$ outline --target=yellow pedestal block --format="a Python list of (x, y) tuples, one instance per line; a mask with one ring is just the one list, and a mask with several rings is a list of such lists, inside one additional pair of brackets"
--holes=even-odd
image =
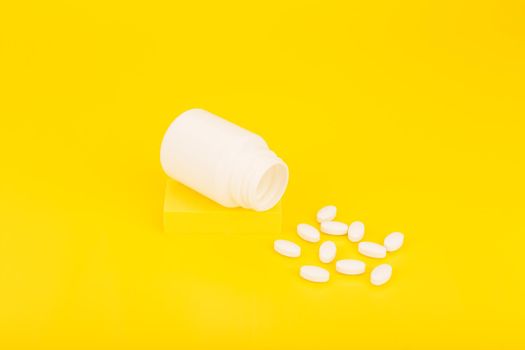
[(268, 211), (260, 212), (239, 208), (226, 208), (205, 197), (189, 188), (175, 181), (168, 179), (166, 184), (163, 219), (165, 232), (171, 233), (192, 234), (215, 233), (248, 234), (275, 233), (282, 233), (282, 208), (280, 203)]

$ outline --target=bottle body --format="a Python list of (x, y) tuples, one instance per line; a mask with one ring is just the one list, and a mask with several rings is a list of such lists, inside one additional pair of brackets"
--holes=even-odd
[(253, 133), (202, 109), (192, 109), (183, 113), (174, 120), (166, 132), (161, 147), (161, 164), (166, 174), (171, 178), (180, 182), (211, 199), (226, 207), (241, 207), (262, 211), (272, 208), (281, 198), (286, 188), (288, 180), (288, 169), (285, 163), (272, 152), (261, 137)]

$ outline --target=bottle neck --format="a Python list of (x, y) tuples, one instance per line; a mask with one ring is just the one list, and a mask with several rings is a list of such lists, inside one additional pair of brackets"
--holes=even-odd
[(258, 211), (265, 211), (272, 208), (278, 203), (285, 191), (288, 181), (288, 169), (285, 163), (271, 151), (267, 149), (259, 149), (246, 152), (239, 156), (233, 169), (230, 184), (230, 192), (234, 201), (241, 207)]

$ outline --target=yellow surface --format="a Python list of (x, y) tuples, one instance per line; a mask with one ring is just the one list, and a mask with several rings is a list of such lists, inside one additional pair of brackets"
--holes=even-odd
[[(98, 349), (273, 348), (327, 349), (525, 348), (524, 160), (525, 102), (525, 9), (523, 1), (237, 1), (140, 1), (4, 1), (0, 6), (0, 348)], [(329, 203), (338, 205), (342, 220), (360, 219), (366, 223), (368, 239), (379, 240), (393, 229), (406, 232), (406, 245), (387, 259), (394, 267), (393, 279), (383, 288), (374, 288), (363, 278), (335, 276), (329, 285), (311, 285), (298, 278), (299, 264), (316, 262), (314, 245), (304, 244), (304, 257), (293, 261), (272, 252), (273, 236), (253, 238), (182, 238), (162, 233), (162, 209), (165, 178), (159, 164), (160, 140), (174, 116), (191, 107), (202, 107), (261, 134), (291, 168), (290, 186), (283, 201), (285, 238), (295, 238), (294, 227), (300, 221), (312, 222), (317, 207)], [(348, 256), (355, 255), (355, 247), (338, 240)]]
[(248, 234), (252, 235), (261, 234), (268, 236), (268, 234), (280, 234), (282, 230), (282, 206), (280, 202), (271, 209), (264, 212), (259, 212), (242, 208), (226, 208), (194, 191), (178, 182), (167, 179), (166, 184), (163, 212), (163, 227), (165, 233), (176, 234)]

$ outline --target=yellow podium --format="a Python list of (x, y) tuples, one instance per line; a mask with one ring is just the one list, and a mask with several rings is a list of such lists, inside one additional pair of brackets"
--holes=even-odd
[(168, 233), (185, 234), (225, 233), (232, 234), (253, 234), (282, 233), (282, 209), (280, 201), (274, 208), (264, 212), (259, 212), (241, 208), (226, 208), (207, 198), (178, 182), (168, 179), (166, 184), (163, 215), (164, 231)]

